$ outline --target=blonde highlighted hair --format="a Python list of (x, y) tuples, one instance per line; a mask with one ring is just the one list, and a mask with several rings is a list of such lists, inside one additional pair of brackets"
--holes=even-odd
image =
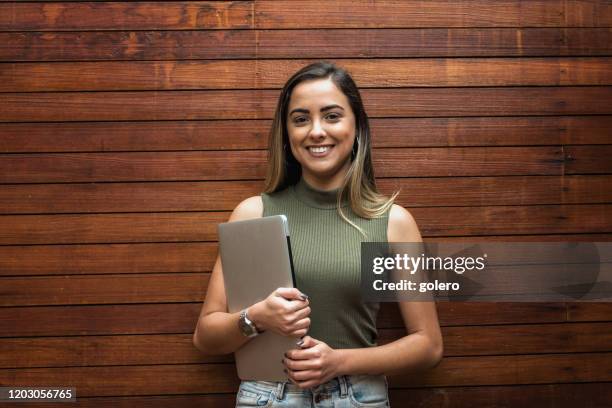
[(391, 197), (386, 197), (377, 191), (371, 155), (371, 137), (368, 119), (357, 86), (347, 71), (327, 61), (319, 61), (304, 67), (294, 74), (285, 84), (279, 97), (269, 137), (268, 166), (264, 192), (271, 193), (278, 191), (298, 182), (301, 176), (301, 166), (291, 152), (287, 128), (287, 114), (292, 91), (300, 82), (316, 79), (330, 79), (348, 99), (355, 118), (356, 135), (351, 156), (351, 164), (340, 188), (337, 204), (337, 210), (340, 217), (367, 237), (364, 231), (347, 217), (342, 210), (342, 199), (346, 197), (353, 212), (360, 217), (368, 219), (381, 217), (392, 205), (399, 192), (395, 192)]

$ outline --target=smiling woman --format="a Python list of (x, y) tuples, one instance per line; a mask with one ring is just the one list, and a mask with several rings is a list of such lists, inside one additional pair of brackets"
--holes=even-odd
[(282, 407), (321, 406), (348, 407), (389, 407), (387, 374), (422, 370), (436, 365), (442, 357), (442, 341), (435, 305), (431, 302), (399, 302), (399, 308), (407, 329), (406, 336), (382, 346), (377, 345), (376, 320), (380, 304), (362, 301), (360, 289), (360, 248), (363, 241), (392, 242), (421, 242), (421, 236), (414, 220), (408, 211), (393, 203), (397, 193), (388, 198), (378, 192), (372, 164), (369, 124), (358, 89), (346, 71), (328, 62), (322, 61), (304, 67), (290, 78), (281, 91), (270, 134), (269, 165), (264, 192), (239, 204), (230, 217), (230, 221), (282, 214), (287, 217), (291, 233), (297, 289), (278, 288), (265, 299), (238, 313), (228, 314), (224, 290), (222, 266), (218, 257), (211, 277), (205, 302), (194, 335), (194, 343), (199, 350), (211, 354), (231, 353), (260, 332), (268, 330), (296, 338), (296, 348), (285, 355), (287, 382), (242, 381), (237, 396), (237, 407), (265, 405)]

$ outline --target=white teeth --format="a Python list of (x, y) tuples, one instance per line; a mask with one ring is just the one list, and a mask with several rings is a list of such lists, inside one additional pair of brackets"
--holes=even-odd
[(328, 146), (323, 146), (319, 147), (309, 147), (309, 150), (314, 153), (322, 153), (326, 152), (331, 148)]

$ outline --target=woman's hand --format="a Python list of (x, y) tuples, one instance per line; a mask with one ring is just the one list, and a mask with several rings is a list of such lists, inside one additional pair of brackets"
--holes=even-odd
[(339, 360), (338, 351), (333, 349), (323, 342), (307, 336), (302, 339), (301, 349), (286, 351), (283, 361), (286, 367), (286, 372), (292, 382), (297, 385), (302, 389), (311, 388), (326, 382), (340, 374), (339, 369)]
[(255, 304), (248, 309), (248, 316), (259, 330), (271, 330), (283, 336), (302, 337), (307, 334), (310, 324), (310, 310), (308, 297), (295, 288), (278, 288), (265, 299)]

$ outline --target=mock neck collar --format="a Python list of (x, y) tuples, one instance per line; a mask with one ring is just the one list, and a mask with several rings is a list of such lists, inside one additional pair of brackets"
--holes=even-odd
[[(312, 207), (326, 209), (335, 209), (337, 205), (337, 197), (340, 191), (340, 188), (329, 190), (320, 190), (308, 184), (302, 176), (296, 184), (291, 187), (293, 191), (299, 200)], [(342, 202), (342, 207), (348, 206), (348, 201), (345, 196)]]

